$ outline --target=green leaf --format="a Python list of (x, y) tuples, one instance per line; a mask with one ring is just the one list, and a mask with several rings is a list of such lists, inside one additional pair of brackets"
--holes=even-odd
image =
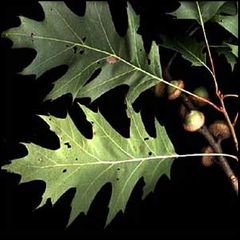
[[(200, 22), (200, 18), (198, 13), (197, 6), (195, 1), (184, 1), (180, 2), (180, 7), (175, 11), (171, 13), (171, 14), (175, 16), (179, 19), (192, 19), (198, 21), (199, 24)], [(213, 18), (218, 12), (220, 8), (225, 2), (226, 1), (208, 1), (202, 2), (204, 1), (200, 2), (199, 3), (199, 4), (203, 19), (204, 22), (206, 22)]]
[(232, 72), (234, 68), (234, 67), (237, 62), (238, 54), (238, 46), (236, 45), (231, 44), (227, 43), (224, 43), (223, 46), (220, 46), (216, 48), (216, 52), (220, 55), (224, 55), (227, 61), (231, 66)]
[[(217, 23), (231, 33), (236, 37), (238, 37), (238, 20), (237, 7), (235, 2), (229, 3), (231, 2), (219, 1), (207, 1), (205, 2), (199, 2), (198, 1), (203, 20), (203, 22), (206, 22), (210, 20)], [(192, 2), (182, 1), (184, 2), (180, 2), (180, 7), (175, 11), (170, 14), (174, 16), (175, 16), (179, 19), (189, 19), (196, 20), (200, 25), (200, 16), (199, 16), (197, 7), (196, 2)], [(232, 16), (227, 16), (226, 14), (230, 14)]]
[[(111, 14), (107, 2), (93, 2), (87, 1), (86, 11), (85, 16), (81, 17), (76, 15), (67, 8), (64, 2), (40, 2), (43, 8), (45, 15), (44, 21), (40, 22), (24, 17), (20, 17), (21, 23), (20, 27), (12, 28), (2, 34), (13, 41), (13, 47), (18, 48), (33, 48), (37, 51), (37, 55), (31, 64), (22, 71), (23, 74), (34, 74), (38, 77), (48, 70), (54, 67), (65, 64), (69, 66), (67, 73), (57, 80), (47, 99), (55, 99), (70, 92), (74, 98), (83, 97), (90, 97), (92, 101), (111, 89), (117, 86), (124, 84), (130, 86), (128, 94), (129, 101), (132, 102), (138, 97), (140, 93), (154, 85), (161, 80), (161, 67), (159, 61), (158, 46), (153, 42), (149, 55), (145, 54), (143, 43), (141, 36), (136, 33), (139, 23), (139, 18), (134, 12), (129, 3), (127, 8), (128, 16), (128, 30), (125, 37), (120, 37), (117, 33), (113, 24)], [(101, 69), (100, 74), (91, 81), (87, 82), (97, 69)]]
[(152, 192), (159, 177), (164, 174), (169, 175), (171, 166), (175, 152), (172, 144), (167, 135), (165, 128), (155, 120), (157, 138), (151, 137), (146, 131), (142, 122), (140, 114), (133, 111), (132, 107), (128, 106), (128, 115), (131, 121), (130, 132), (130, 138), (125, 138), (113, 129), (100, 113), (95, 113), (82, 105), (83, 110), (93, 127), (93, 139), (87, 139), (79, 132), (69, 116), (64, 119), (59, 119), (52, 116), (41, 116), (50, 125), (50, 129), (56, 133), (60, 139), (60, 148), (57, 150), (52, 150), (30, 143), (25, 144), (28, 150), (29, 154), (21, 159), (15, 160), (9, 165), (4, 166), (8, 171), (21, 174), (21, 182), (26, 182), (38, 179), (42, 180), (46, 182), (46, 189), (42, 199), (41, 207), (49, 197), (54, 204), (60, 196), (70, 188), (76, 188), (76, 193), (72, 202), (72, 208), (69, 221), (69, 225), (75, 219), (80, 212), (87, 212), (90, 205), (96, 194), (105, 183), (111, 182), (112, 186), (112, 193), (109, 205), (109, 211), (107, 222), (108, 224), (120, 210), (124, 211), (129, 197), (137, 181), (143, 176), (145, 183), (143, 191), (145, 197), (151, 190)]
[(160, 46), (174, 50), (178, 52), (182, 55), (182, 57), (191, 62), (193, 66), (207, 66), (206, 63), (206, 56), (203, 52), (203, 49), (205, 46), (204, 42), (197, 42), (194, 38), (177, 36), (174, 38), (166, 36), (163, 36), (162, 39), (163, 43), (159, 44)]
[(219, 15), (215, 16), (213, 20), (232, 34), (237, 38), (238, 38), (238, 14), (237, 14), (233, 16), (229, 16)]
[(219, 9), (218, 13), (220, 14), (235, 15), (237, 14), (237, 2), (235, 1), (228, 1), (230, 2), (225, 2)]

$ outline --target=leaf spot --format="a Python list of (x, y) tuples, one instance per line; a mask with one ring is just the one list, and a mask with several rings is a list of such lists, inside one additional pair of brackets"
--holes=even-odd
[(67, 148), (71, 148), (71, 144), (68, 142), (66, 142), (63, 144), (67, 146)]
[(63, 171), (63, 173), (67, 172), (67, 169), (63, 169), (62, 173)]
[(107, 56), (106, 62), (109, 64), (113, 64), (117, 62), (119, 60), (117, 58), (113, 56), (109, 56), (108, 58)]
[(151, 156), (152, 154), (152, 152), (149, 152), (148, 155)]
[(79, 158), (75, 158), (76, 162), (78, 159)]
[(151, 60), (149, 58), (147, 60), (149, 66), (151, 64)]
[(86, 41), (86, 37), (83, 37), (82, 40), (84, 43)]
[(145, 141), (149, 140), (149, 137), (145, 137), (144, 140)]
[(117, 168), (118, 172), (120, 169), (121, 168)]

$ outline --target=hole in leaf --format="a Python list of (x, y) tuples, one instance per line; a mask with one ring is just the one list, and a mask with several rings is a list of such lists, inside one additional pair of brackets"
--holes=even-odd
[(66, 142), (63, 144), (67, 146), (67, 148), (71, 148), (71, 144), (68, 142)]
[(94, 72), (88, 80), (84, 85), (84, 86), (88, 84), (89, 83), (99, 75), (102, 69), (100, 68), (99, 68), (94, 71)]
[(152, 154), (152, 152), (149, 152), (148, 155), (151, 156)]
[(62, 171), (63, 173), (67, 172), (67, 169), (65, 169)]

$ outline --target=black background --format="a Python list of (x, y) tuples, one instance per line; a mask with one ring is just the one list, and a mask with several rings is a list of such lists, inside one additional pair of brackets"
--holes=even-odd
[[(133, 192), (127, 206), (125, 213), (119, 213), (113, 221), (104, 230), (104, 223), (108, 211), (107, 206), (111, 191), (111, 184), (106, 184), (97, 195), (89, 210), (87, 215), (81, 214), (68, 229), (65, 229), (70, 211), (70, 205), (75, 189), (68, 190), (53, 207), (49, 200), (42, 208), (33, 211), (40, 202), (45, 188), (45, 183), (41, 181), (36, 181), (19, 185), (20, 176), (0, 171), (0, 239), (37, 239), (53, 237), (57, 239), (87, 239), (103, 237), (110, 239), (114, 238), (175, 239), (235, 239), (238, 234), (236, 217), (238, 216), (237, 205), (237, 199), (224, 175), (218, 167), (203, 168), (200, 163), (200, 159), (193, 158), (175, 160), (171, 170), (171, 180), (164, 176), (160, 178), (154, 192), (141, 201), (142, 188), (145, 182), (140, 179)], [(35, 50), (23, 49), (11, 49), (11, 41), (1, 38), (0, 44), (1, 70), (0, 94), (1, 118), (4, 122), (0, 127), (0, 162), (1, 166), (7, 163), (11, 159), (26, 155), (26, 148), (18, 142), (33, 142), (54, 149), (58, 148), (58, 140), (54, 133), (49, 132), (48, 127), (37, 115), (50, 113), (59, 117), (65, 117), (67, 110), (75, 120), (76, 125), (87, 137), (91, 137), (91, 131), (81, 112), (77, 111), (76, 105), (71, 103), (71, 96), (67, 95), (56, 101), (42, 103), (44, 97), (52, 86), (52, 82), (67, 71), (67, 67), (63, 66), (49, 71), (38, 79), (33, 76), (22, 76), (18, 74), (21, 69), (29, 64), (36, 54)], [(177, 114), (179, 101), (169, 103), (165, 99), (156, 99), (150, 90), (141, 95), (134, 105), (136, 110), (141, 111), (144, 122), (149, 133), (154, 136), (153, 119), (155, 115), (165, 126), (178, 154), (199, 152), (205, 141), (200, 135), (186, 133), (182, 130), (181, 121)], [(141, 17), (139, 33), (143, 36), (146, 49), (148, 51), (152, 38), (160, 42), (159, 33), (170, 34), (180, 34), (186, 27), (183, 20), (180, 25), (166, 15), (166, 11), (171, 11), (177, 8), (178, 2), (145, 0), (139, 1), (132, 1), (134, 8)], [(121, 86), (102, 96), (89, 107), (95, 110), (98, 106), (102, 113), (123, 136), (128, 136), (128, 129), (129, 123), (124, 109), (123, 98), (127, 90), (126, 86)], [(38, 20), (43, 20), (44, 16), (39, 5), (35, 2), (25, 1), (5, 2), (1, 1), (0, 8), (1, 24), (0, 28), (1, 32), (11, 27), (19, 25), (18, 15), (23, 15)], [(211, 94), (214, 88), (209, 82), (208, 75), (202, 69), (190, 68), (189, 64), (177, 57), (177, 64), (173, 65), (172, 74), (174, 78), (184, 78), (188, 89), (191, 90), (199, 84), (208, 86)], [(227, 92), (239, 93), (236, 83), (237, 72), (232, 73), (224, 58), (219, 57), (215, 61), (220, 88)], [(120, 35), (124, 35), (127, 25), (127, 20), (125, 8), (126, 3), (122, 1), (109, 1), (116, 29)], [(211, 37), (210, 42), (220, 42), (225, 33), (215, 25), (208, 25), (209, 31), (213, 30), (217, 32)], [(75, 0), (67, 4), (76, 14), (83, 15), (85, 3)], [(223, 118), (219, 113), (214, 113), (209, 106), (203, 109), (207, 114), (207, 124), (218, 118)], [(163, 65), (171, 56), (171, 51), (161, 50)], [(230, 114), (233, 115), (237, 108), (237, 104), (229, 99)], [(234, 153), (231, 141), (227, 141), (224, 146), (225, 151)], [(237, 165), (231, 160), (230, 165), (237, 171)], [(88, 99), (81, 99), (82, 103), (89, 105)]]

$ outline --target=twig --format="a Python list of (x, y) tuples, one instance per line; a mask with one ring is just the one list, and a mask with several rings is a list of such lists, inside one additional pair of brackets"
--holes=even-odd
[(220, 98), (220, 100), (222, 107), (222, 112), (224, 115), (227, 122), (232, 135), (233, 140), (237, 151), (239, 150), (238, 146), (238, 142), (235, 130), (233, 125), (231, 121), (227, 112), (223, 98)]
[[(221, 155), (217, 157), (217, 161), (216, 161), (223, 170), (231, 184), (233, 189), (237, 195), (238, 193), (238, 179), (230, 167), (225, 157)], [(222, 153), (223, 152), (221, 146), (219, 142), (216, 142), (214, 138), (206, 126), (207, 125), (203, 125), (197, 132), (198, 132), (202, 135), (203, 135), (215, 152), (220, 153)], [(195, 107), (190, 100), (185, 94), (181, 94), (182, 99), (185, 106), (190, 110), (194, 110), (196, 109)]]
[(233, 97), (238, 98), (240, 96), (237, 94), (225, 94), (224, 96), (223, 94), (223, 99), (230, 97)]
[(216, 78), (215, 70), (213, 61), (209, 45), (208, 40), (207, 38), (205, 29), (203, 20), (200, 7), (199, 6), (198, 1), (196, 1), (196, 3), (198, 11), (199, 17), (203, 32), (204, 39), (206, 44), (207, 50), (209, 56), (212, 72), (213, 81), (214, 81), (216, 95), (218, 95), (219, 92), (218, 85)]
[(239, 112), (237, 112), (237, 113), (232, 124), (234, 127), (236, 124), (239, 116)]
[[(238, 179), (230, 167), (225, 157), (223, 156), (218, 156), (216, 161), (218, 164), (222, 169), (228, 178), (228, 179), (232, 185), (234, 191), (238, 194)], [(206, 138), (213, 149), (215, 151), (221, 153), (222, 151), (221, 145), (216, 142), (212, 135), (209, 131), (207, 127), (204, 125), (203, 127), (198, 130), (198, 132), (204, 136)]]
[(225, 104), (223, 100), (224, 98), (220, 91), (218, 87), (218, 83), (217, 83), (215, 70), (212, 56), (209, 45), (208, 40), (206, 34), (205, 28), (202, 16), (201, 9), (200, 9), (198, 1), (196, 1), (196, 5), (198, 10), (199, 17), (202, 28), (204, 39), (206, 44), (207, 50), (209, 56), (210, 64), (211, 62), (212, 75), (215, 87), (215, 91), (216, 95), (219, 99), (221, 104), (221, 112), (223, 113), (229, 127), (232, 135), (235, 146), (237, 151), (239, 150), (238, 146), (238, 142), (235, 131), (234, 127), (229, 117), (229, 115), (226, 109)]

